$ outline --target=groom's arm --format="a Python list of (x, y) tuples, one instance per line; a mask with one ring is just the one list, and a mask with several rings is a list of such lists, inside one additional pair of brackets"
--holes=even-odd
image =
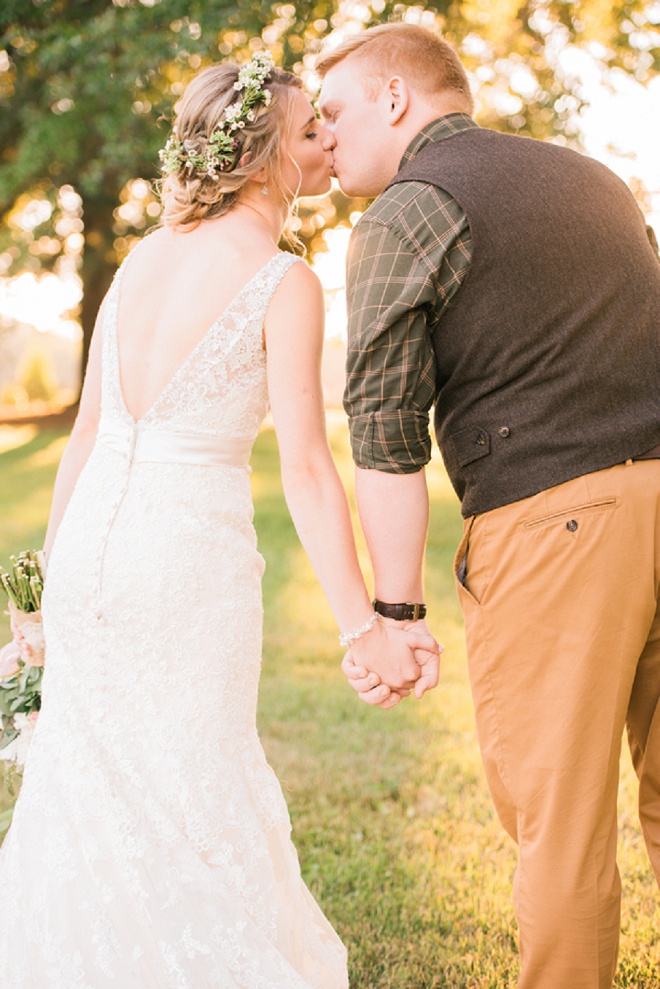
[(432, 333), (470, 268), (472, 244), (466, 217), (459, 205), (445, 191), (414, 181), (390, 188), (374, 203), (352, 231), (347, 266), (348, 348), (344, 405), (349, 421), (353, 458), (358, 468), (401, 474), (418, 472), (430, 459), (429, 414), (439, 385)]
[[(401, 475), (357, 468), (356, 474), (356, 494), (359, 513), (374, 572), (375, 597), (389, 603), (424, 601), (423, 571), (428, 518), (428, 493), (424, 470)], [(365, 701), (379, 703), (377, 695), (364, 675), (358, 675), (361, 669), (367, 670), (367, 663), (362, 659), (359, 641), (344, 661), (343, 668), (351, 683)], [(420, 698), (426, 690), (436, 686), (438, 681), (439, 655), (417, 647), (413, 653), (422, 672), (414, 687), (416, 696)], [(390, 623), (417, 632), (428, 632), (426, 622)]]
[(428, 494), (424, 470), (406, 474), (396, 474), (357, 468), (356, 473), (356, 495), (360, 520), (371, 559), (374, 576), (375, 597), (384, 602), (424, 602), (423, 569), (428, 522)]
[[(424, 467), (430, 458), (429, 413), (437, 392), (438, 378), (432, 331), (468, 272), (471, 259), (471, 239), (467, 220), (459, 205), (441, 189), (419, 183), (406, 183), (384, 193), (353, 231), (348, 261), (347, 290), (349, 317), (347, 380), (344, 403), (349, 419), (353, 457), (357, 466), (356, 489), (359, 512), (374, 571), (376, 597), (389, 603), (424, 602), (423, 565), (428, 519), (428, 497)], [(419, 653), (419, 664), (428, 663), (430, 681), (435, 660)], [(360, 664), (358, 650), (354, 650), (354, 662)], [(344, 669), (351, 676), (350, 657)]]

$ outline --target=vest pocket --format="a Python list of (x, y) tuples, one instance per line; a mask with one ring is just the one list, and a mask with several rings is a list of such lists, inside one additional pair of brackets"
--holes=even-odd
[(449, 438), (453, 453), (453, 457), (458, 467), (464, 467), (468, 464), (490, 454), (491, 450), (491, 438), (489, 432), (483, 427), (476, 425), (453, 433)]

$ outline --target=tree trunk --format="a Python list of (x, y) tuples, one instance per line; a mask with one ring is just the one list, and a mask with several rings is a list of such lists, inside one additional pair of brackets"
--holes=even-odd
[(113, 212), (117, 205), (117, 200), (104, 197), (95, 197), (84, 199), (83, 213), (85, 242), (81, 270), (83, 292), (80, 317), (83, 334), (83, 343), (81, 367), (81, 383), (86, 368), (91, 340), (99, 308), (111, 283), (116, 265), (116, 257), (113, 245)]

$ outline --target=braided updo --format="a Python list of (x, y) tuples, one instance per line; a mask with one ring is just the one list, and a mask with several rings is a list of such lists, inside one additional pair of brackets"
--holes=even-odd
[[(301, 80), (293, 74), (273, 67), (264, 82), (271, 94), (270, 104), (255, 107), (255, 119), (235, 132), (236, 149), (233, 164), (214, 176), (181, 166), (164, 177), (160, 185), (160, 196), (163, 208), (162, 222), (169, 227), (194, 228), (201, 220), (222, 216), (234, 206), (247, 182), (262, 170), (266, 169), (269, 183), (285, 202), (290, 202), (295, 192), (284, 185), (281, 175), (282, 138), (289, 130), (293, 90), (302, 88)], [(240, 67), (232, 64), (221, 64), (204, 69), (189, 84), (176, 110), (176, 135), (178, 140), (203, 152), (227, 108), (238, 96), (236, 88)]]

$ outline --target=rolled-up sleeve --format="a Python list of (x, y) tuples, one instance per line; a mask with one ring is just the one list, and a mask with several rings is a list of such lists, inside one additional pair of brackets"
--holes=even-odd
[(458, 289), (471, 261), (471, 242), (466, 218), (459, 206), (444, 191), (427, 186), (413, 190), (409, 184), (405, 207), (393, 223), (366, 214), (352, 233), (347, 266), (348, 333), (347, 379), (343, 405), (349, 418), (353, 457), (357, 466), (394, 473), (418, 472), (429, 460), (431, 453), (429, 418), (435, 395), (437, 376), (432, 331), (452, 295)]

